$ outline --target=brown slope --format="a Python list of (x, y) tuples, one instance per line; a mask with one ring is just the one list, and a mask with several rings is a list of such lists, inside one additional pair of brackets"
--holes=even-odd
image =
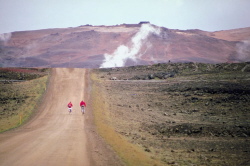
[(250, 40), (250, 27), (246, 27), (248, 28), (244, 28), (229, 30), (221, 31), (217, 31), (209, 34), (209, 36), (216, 38), (225, 40), (230, 41), (239, 41)]
[[(100, 64), (103, 58), (103, 53), (110, 53), (114, 50), (121, 44), (127, 42), (131, 37), (138, 29), (138, 27), (133, 28), (121, 27), (97, 27), (87, 26), (83, 27), (60, 29), (54, 29), (33, 31), (21, 32), (16, 32), (12, 33), (12, 37), (7, 44), (2, 43), (1, 50), (1, 57), (7, 66), (23, 66), (21, 65), (30, 66), (39, 66), (60, 67), (88, 67), (88, 66), (93, 58), (92, 56), (99, 56), (99, 59), (94, 58), (94, 61), (99, 61), (96, 63)], [(88, 63), (83, 63), (87, 61)]]
[[(131, 46), (131, 39), (140, 30), (140, 24), (128, 25), (127, 24), (114, 26), (82, 26), (74, 28), (54, 29), (39, 30), (35, 31), (16, 32), (12, 33), (11, 39), (7, 42), (0, 42), (0, 54), (1, 66), (13, 66), (18, 67), (22, 66), (29, 67), (74, 67), (95, 68), (100, 66), (104, 59), (104, 54), (111, 54), (121, 45)], [(209, 32), (198, 30), (174, 30), (161, 27), (161, 32), (159, 35), (151, 34), (146, 42), (144, 41), (136, 62), (128, 60), (126, 65), (147, 64), (172, 61), (175, 62), (196, 62), (211, 63), (234, 62), (248, 61), (244, 54), (243, 58), (239, 58), (239, 49), (240, 41), (244, 39), (250, 38), (250, 28), (239, 29), (227, 31)]]
[(154, 55), (154, 59), (158, 59), (161, 63), (161, 61), (165, 62), (169, 60), (175, 62), (196, 62), (211, 63), (215, 63), (228, 62), (230, 55), (234, 54), (236, 50), (236, 42), (227, 41), (213, 38), (199, 33), (195, 33), (187, 31), (173, 30), (162, 28), (162, 33), (167, 37), (161, 38), (157, 36), (151, 36), (150, 40), (153, 45), (153, 49), (149, 50), (152, 51), (147, 55)]

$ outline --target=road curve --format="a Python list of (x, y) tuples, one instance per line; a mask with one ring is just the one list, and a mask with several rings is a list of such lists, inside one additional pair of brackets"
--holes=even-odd
[[(80, 100), (84, 98), (84, 79), (85, 69), (71, 69), (61, 68), (59, 69), (52, 69), (52, 74), (45, 98), (36, 116), (25, 125), (15, 130), (0, 134), (0, 165), (7, 166), (17, 165), (34, 166), (66, 166), (72, 165), (90, 166), (90, 161), (89, 154), (87, 151), (87, 141), (86, 132), (84, 129), (85, 117), (81, 114), (79, 104)], [(73, 104), (73, 111), (71, 115), (69, 115), (66, 105), (70, 100)]]

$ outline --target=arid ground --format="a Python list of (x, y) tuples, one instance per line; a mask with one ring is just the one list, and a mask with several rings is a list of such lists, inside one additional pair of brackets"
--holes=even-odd
[[(210, 32), (202, 31), (197, 29), (189, 30), (170, 29), (150, 24), (140, 24), (124, 24), (112, 26), (97, 26), (87, 25), (71, 28), (63, 28), (16, 32), (1, 34), (0, 47), (0, 67), (19, 67), (14, 80), (5, 80), (6, 74), (4, 69), (0, 69), (0, 131), (7, 131), (0, 134), (0, 165), (72, 165), (97, 166), (142, 165), (146, 166), (173, 165), (205, 165), (210, 166), (227, 165), (250, 165), (250, 145), (249, 141), (250, 131), (249, 113), (250, 109), (250, 53), (250, 27), (224, 31)], [(50, 75), (25, 75), (21, 71), (23, 67), (30, 67), (34, 69), (50, 68)], [(122, 66), (132, 66), (123, 68), (109, 68), (97, 69), (107, 62), (133, 54), (133, 56), (122, 59)], [(86, 114), (82, 115), (78, 104), (83, 98), (87, 103)], [(66, 105), (69, 101), (73, 102), (73, 114), (68, 114)], [(153, 28), (154, 30), (144, 37), (143, 27)], [(9, 129), (17, 126), (22, 123), (20, 128)], [(41, 101), (40, 98), (45, 90)]]
[[(71, 165), (98, 166), (141, 165), (145, 166), (176, 165), (196, 165), (219, 166), (250, 165), (249, 155), (250, 151), (249, 137), (250, 133), (249, 109), (250, 97), (250, 63), (242, 63), (209, 64), (193, 63), (169, 63), (167, 64), (157, 64), (149, 66), (135, 66), (123, 68), (90, 69), (62, 68), (51, 69), (49, 83), (43, 98), (34, 116), (26, 123), (20, 127), (0, 134), (0, 165)], [(82, 115), (80, 111), (79, 103), (83, 98), (87, 103), (86, 114)], [(74, 105), (72, 114), (68, 113), (66, 105), (70, 100)]]
[[(221, 64), (213, 65), (209, 64), (187, 63), (170, 63), (168, 64), (160, 64), (149, 66), (143, 66), (120, 68), (101, 69), (92, 71), (93, 86), (97, 92), (93, 99), (95, 111), (99, 109), (97, 106), (101, 107), (100, 112), (102, 116), (99, 120), (103, 121), (101, 128), (106, 124), (112, 126), (113, 130), (121, 136), (119, 144), (114, 138), (110, 143), (118, 152), (126, 149), (123, 144), (123, 138), (133, 145), (130, 149), (139, 150), (134, 156), (122, 155), (125, 160), (130, 157), (140, 160), (139, 153), (151, 159), (150, 163), (158, 163), (154, 165), (198, 165), (216, 166), (223, 165), (227, 166), (244, 165), (250, 165), (250, 144), (249, 140), (250, 132), (250, 123), (249, 119), (250, 115), (250, 63), (234, 64)], [(112, 139), (108, 135), (108, 131), (113, 134), (114, 133), (110, 130), (101, 134), (107, 139)], [(142, 161), (143, 165), (151, 165)], [(135, 163), (128, 159), (130, 163)]]

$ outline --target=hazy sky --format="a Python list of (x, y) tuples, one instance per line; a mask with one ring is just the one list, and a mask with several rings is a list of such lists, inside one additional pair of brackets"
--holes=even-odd
[(173, 29), (179, 29), (183, 30), (188, 29), (199, 29), (209, 31), (225, 30), (239, 28), (250, 27), (250, 0), (0, 0), (0, 33), (28, 30), (32, 30), (52, 28), (74, 27), (87, 24), (96, 25), (113, 25), (127, 23), (138, 23), (141, 21), (149, 21), (153, 24)]

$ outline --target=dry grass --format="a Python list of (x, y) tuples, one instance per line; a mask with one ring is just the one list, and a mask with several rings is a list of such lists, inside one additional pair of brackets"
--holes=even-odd
[(29, 119), (29, 118), (35, 110), (36, 107), (38, 102), (45, 90), (47, 81), (48, 80), (48, 76), (44, 76), (39, 78), (28, 81), (10, 84), (4, 85), (5, 87), (5, 92), (1, 92), (1, 96), (5, 95), (5, 98), (9, 96), (8, 100), (3, 101), (5, 102), (5, 103), (1, 105), (0, 126), (0, 132), (1, 132), (15, 128), (21, 125)]
[(108, 105), (105, 101), (106, 97), (101, 88), (101, 87), (97, 85), (101, 83), (93, 73), (91, 76), (92, 81), (94, 82), (92, 91), (93, 111), (94, 111), (95, 123), (97, 127), (99, 133), (106, 141), (109, 144), (128, 166), (134, 166), (138, 165), (145, 166), (157, 166), (162, 165), (161, 163), (151, 158), (151, 156), (144, 151), (140, 147), (135, 145), (131, 143), (123, 136), (116, 132), (114, 128), (111, 125), (111, 123)]

